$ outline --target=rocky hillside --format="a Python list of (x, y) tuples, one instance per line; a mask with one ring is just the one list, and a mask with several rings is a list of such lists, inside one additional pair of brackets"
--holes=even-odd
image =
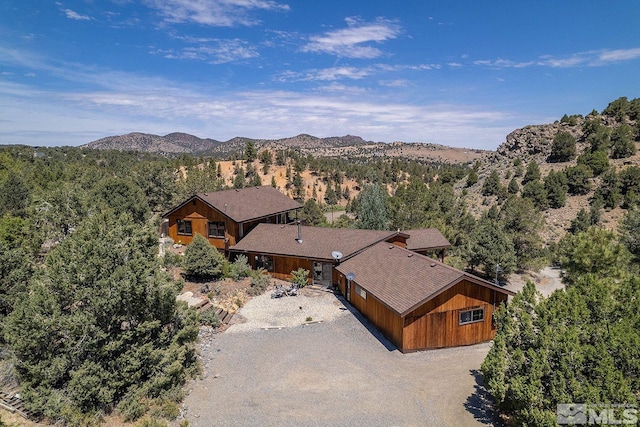
[[(612, 152), (612, 137), (623, 124), (631, 131), (630, 137), (635, 148), (640, 150), (640, 131), (637, 108), (639, 104), (638, 100), (631, 101), (629, 111), (623, 115), (612, 111), (612, 106), (620, 100), (610, 104), (600, 115), (594, 112), (584, 117), (580, 115), (566, 116), (554, 123), (528, 126), (511, 132), (496, 151), (486, 153), (480, 162), (477, 170), (478, 182), (472, 185), (467, 184), (466, 178), (457, 183), (456, 190), (461, 194), (465, 194), (470, 209), (476, 217), (493, 206), (500, 203), (500, 197), (493, 195), (484, 195), (483, 189), (485, 181), (493, 171), (498, 171), (501, 185), (506, 189), (514, 178), (519, 188), (518, 194), (522, 195), (523, 187), (522, 183), (524, 172), (534, 160), (539, 166), (542, 180), (551, 172), (563, 172), (579, 163), (585, 163), (585, 159), (592, 151), (595, 138), (589, 134), (591, 130), (590, 125), (595, 122), (600, 123), (604, 128), (608, 165), (619, 174), (623, 170), (633, 167), (640, 167), (640, 153), (618, 158)], [(557, 240), (565, 234), (579, 211), (584, 208), (588, 211), (594, 195), (602, 183), (603, 175), (596, 174), (588, 180), (592, 189), (585, 194), (577, 195), (568, 194), (565, 205), (559, 208), (547, 207), (542, 211), (548, 227), (543, 233), (548, 240)], [(576, 154), (569, 160), (560, 162), (552, 158), (552, 148), (554, 139), (558, 134), (567, 132), (575, 139)], [(603, 209), (601, 224), (615, 230), (619, 220), (626, 212), (621, 203), (616, 206)]]
[(135, 132), (123, 135), (106, 137), (92, 142), (84, 146), (88, 148), (104, 150), (136, 151), (143, 152), (167, 154), (180, 154), (184, 153), (195, 154), (199, 153), (203, 151), (212, 150), (223, 143), (210, 139), (202, 139), (195, 136), (183, 133), (173, 133), (163, 136)]
[(366, 141), (358, 136), (349, 136), (320, 138), (305, 134), (293, 137), (273, 140), (236, 137), (223, 143), (212, 139), (202, 139), (192, 135), (181, 133), (173, 133), (163, 136), (140, 133), (130, 133), (125, 135), (106, 137), (90, 143), (84, 147), (95, 149), (125, 150), (158, 153), (168, 155), (187, 154), (225, 158), (235, 155), (240, 156), (248, 141), (252, 141), (258, 150), (268, 149), (273, 150), (294, 149), (305, 155), (324, 157), (374, 157), (385, 156), (454, 163), (470, 163), (480, 158), (487, 152), (483, 150), (450, 147), (434, 144), (395, 142), (390, 144), (378, 142)]

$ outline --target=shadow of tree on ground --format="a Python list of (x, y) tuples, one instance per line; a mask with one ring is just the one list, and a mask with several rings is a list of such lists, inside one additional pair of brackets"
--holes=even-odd
[(483, 378), (481, 371), (475, 369), (470, 370), (470, 374), (475, 378), (474, 393), (468, 397), (464, 405), (467, 411), (472, 414), (477, 421), (482, 424), (502, 427), (506, 427), (506, 425), (499, 417), (496, 412), (493, 398), (484, 385)]

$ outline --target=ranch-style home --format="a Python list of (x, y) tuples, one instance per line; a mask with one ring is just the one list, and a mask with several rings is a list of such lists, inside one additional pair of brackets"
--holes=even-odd
[[(506, 302), (511, 292), (484, 280), (441, 263), (450, 244), (437, 229), (422, 229), (402, 231), (387, 231), (331, 228), (305, 226), (294, 220), (296, 211), (302, 206), (272, 187), (263, 186), (195, 195), (166, 214), (169, 235), (174, 241), (189, 244), (196, 232), (206, 236), (213, 245), (233, 257), (244, 254), (253, 268), (263, 268), (275, 278), (289, 279), (292, 271), (302, 267), (310, 272), (309, 283), (338, 288), (348, 301), (381, 331), (402, 352), (473, 344), (491, 340), (497, 331), (492, 316), (497, 305)], [(423, 254), (435, 256), (438, 260)]]
[(294, 220), (296, 216), (296, 211), (303, 206), (271, 186), (260, 186), (196, 194), (163, 215), (166, 225), (168, 237), (181, 244), (190, 244), (196, 234), (200, 234), (208, 238), (209, 242), (218, 249), (225, 251), (238, 242), (258, 224), (263, 223), (286, 224)]
[(241, 254), (246, 255), (253, 268), (263, 267), (274, 277), (285, 280), (291, 278), (291, 271), (303, 268), (311, 272), (310, 283), (328, 286), (337, 284), (337, 274), (334, 268), (339, 260), (348, 258), (370, 246), (382, 241), (403, 245), (408, 235), (398, 232), (371, 230), (346, 229), (305, 226), (298, 224), (260, 224), (237, 244), (229, 248), (231, 256)]

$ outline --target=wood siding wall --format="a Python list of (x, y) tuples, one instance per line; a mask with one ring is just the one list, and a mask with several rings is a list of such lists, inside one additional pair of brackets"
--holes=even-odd
[[(493, 322), (494, 300), (496, 305), (507, 300), (507, 295), (479, 285), (464, 280), (454, 286), (410, 313), (404, 318), (403, 351), (408, 351), (475, 344), (491, 340), (495, 334), (495, 326)], [(484, 317), (483, 321), (459, 325), (459, 313), (466, 310), (484, 308)]]
[[(221, 250), (225, 250), (230, 246), (235, 245), (239, 237), (239, 229), (238, 224), (226, 217), (216, 210), (196, 199), (191, 201), (175, 211), (168, 217), (169, 221), (168, 226), (168, 236), (176, 242), (184, 244), (188, 244), (192, 242), (195, 235), (200, 234), (208, 239), (211, 244)], [(224, 222), (225, 224), (225, 238), (216, 238), (208, 238), (208, 222)], [(177, 220), (187, 220), (192, 222), (192, 235), (178, 234)], [(225, 248), (225, 239), (226, 238), (228, 242)]]
[[(239, 242), (245, 235), (259, 223), (278, 223), (288, 218), (288, 214), (281, 214), (275, 215), (261, 219), (240, 224), (233, 221), (215, 209), (197, 199), (187, 203), (169, 215), (168, 232), (168, 236), (176, 242), (184, 244), (190, 244), (196, 234), (200, 234), (208, 238), (210, 244), (221, 250), (225, 250)], [(225, 222), (225, 238), (208, 237), (208, 222)], [(192, 235), (178, 234), (177, 220), (187, 220), (192, 222)]]
[[(493, 339), (496, 332), (493, 317), (494, 295), (496, 305), (507, 302), (507, 295), (468, 281), (464, 280), (413, 311), (403, 318), (398, 314), (391, 310), (371, 294), (367, 293), (366, 301), (355, 290), (356, 281), (352, 282), (349, 295), (350, 303), (367, 318), (391, 341), (403, 352), (476, 344)], [(484, 308), (484, 321), (459, 325), (459, 313), (468, 309), (477, 309)], [(341, 274), (337, 283), (342, 294), (346, 296), (346, 279)]]
[(370, 293), (366, 293), (366, 299), (364, 299), (355, 291), (357, 282), (353, 281), (350, 288), (351, 303), (356, 309), (366, 317), (392, 342), (401, 350), (403, 347), (403, 321), (401, 317), (389, 309)]
[[(313, 268), (313, 261), (311, 260), (292, 257), (276, 256), (270, 256), (273, 261), (273, 271), (269, 273), (272, 277), (283, 280), (287, 280), (291, 279), (291, 271), (297, 270), (299, 268), (303, 268), (309, 271), (309, 278), (308, 282), (311, 283)], [(256, 256), (263, 254), (258, 253), (248, 253), (247, 255), (252, 268), (256, 268), (255, 264)]]

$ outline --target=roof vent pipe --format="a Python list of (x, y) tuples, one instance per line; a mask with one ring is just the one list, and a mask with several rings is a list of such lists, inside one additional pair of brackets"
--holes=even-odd
[(299, 221), (297, 221), (298, 231), (298, 235), (297, 239), (296, 239), (298, 243), (302, 243), (303, 242), (301, 233), (302, 235), (301, 222)]

